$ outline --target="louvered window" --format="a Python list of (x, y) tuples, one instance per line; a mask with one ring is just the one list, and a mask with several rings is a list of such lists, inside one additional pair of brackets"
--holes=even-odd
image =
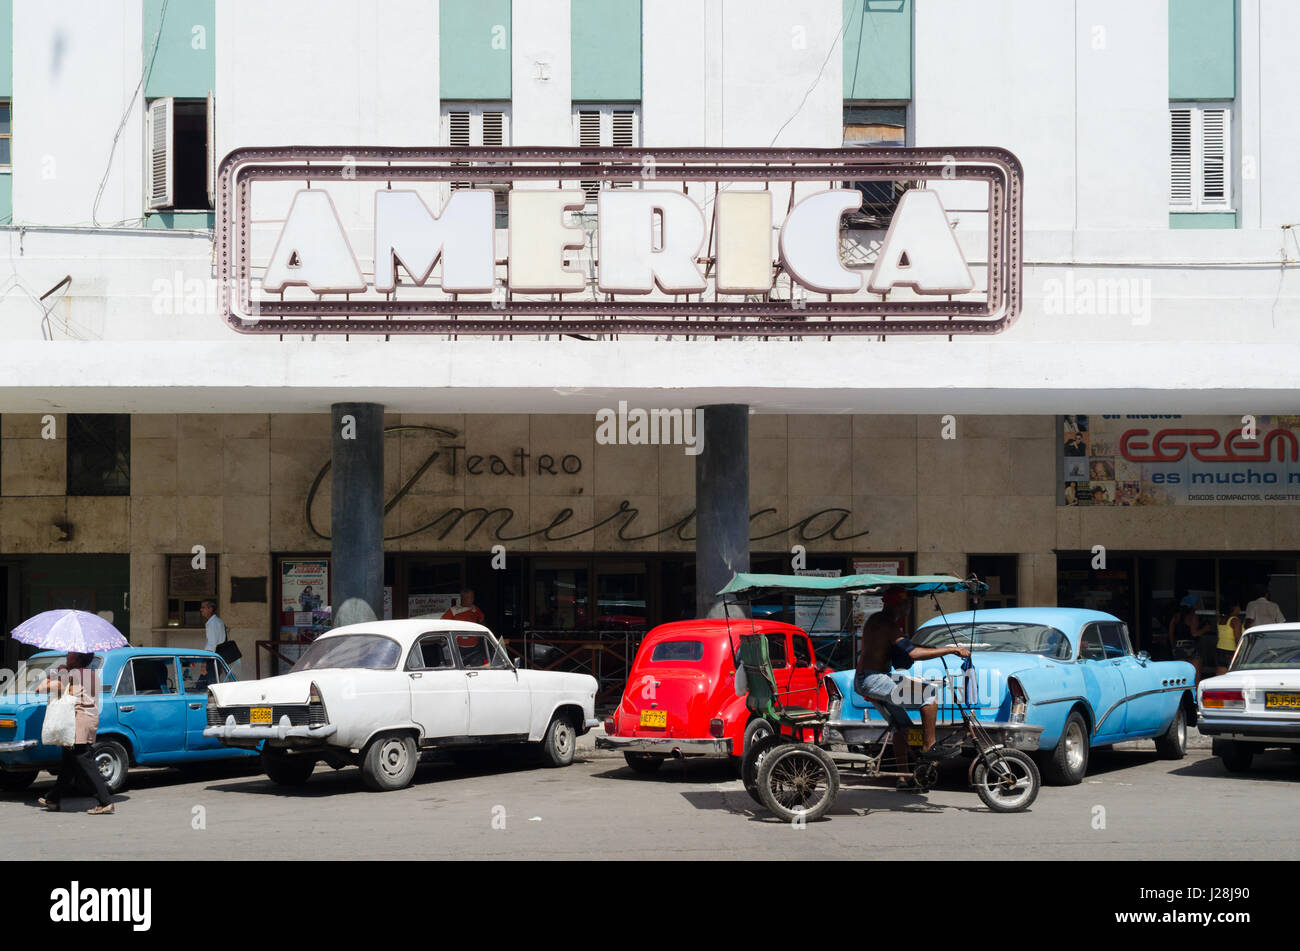
[(1170, 107), (1170, 206), (1174, 212), (1232, 211), (1230, 148), (1231, 140), (1231, 111), (1228, 107), (1196, 105), (1178, 105)]
[[(576, 144), (583, 148), (637, 148), (639, 144), (639, 108), (628, 105), (592, 105), (582, 104), (574, 106), (574, 123)], [(585, 180), (580, 183), (590, 206), (594, 206), (601, 186), (599, 180)], [(632, 182), (614, 182), (609, 186), (617, 189), (634, 187)]]
[[(509, 105), (504, 103), (459, 103), (444, 105), (443, 110), (443, 144), (454, 147), (503, 147), (509, 145)], [(506, 222), (508, 185), (504, 183), (481, 183), (475, 186), (470, 181), (454, 181), (449, 184), (453, 190), (473, 187), (488, 188), (494, 191), (498, 227), (504, 227)]]
[(159, 98), (148, 103), (145, 124), (146, 142), (145, 197), (148, 210), (204, 211), (213, 209), (215, 165), (215, 127), (213, 121), (214, 106), (212, 96), (202, 99)]

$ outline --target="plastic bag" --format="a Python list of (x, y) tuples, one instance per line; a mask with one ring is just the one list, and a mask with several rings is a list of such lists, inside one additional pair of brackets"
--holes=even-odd
[(70, 747), (75, 744), (76, 722), (75, 710), (77, 698), (69, 691), (48, 703), (41, 732), (41, 742), (47, 746)]

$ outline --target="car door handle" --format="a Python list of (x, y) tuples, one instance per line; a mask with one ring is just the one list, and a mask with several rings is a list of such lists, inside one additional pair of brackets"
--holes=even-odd
[(466, 677), (474, 677), (478, 676), (478, 671), (466, 671)]
[(422, 673), (418, 672), (411, 672), (409, 675), (411, 679), (419, 679), (422, 677)]
[(203, 708), (204, 704), (195, 702), (189, 704), (189, 709), (194, 710), (198, 710)]
[(119, 713), (128, 713), (134, 711), (135, 707), (134, 705), (124, 705), (119, 707)]

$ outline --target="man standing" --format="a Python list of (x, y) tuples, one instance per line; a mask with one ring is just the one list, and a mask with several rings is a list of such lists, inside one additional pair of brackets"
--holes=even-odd
[[(909, 668), (913, 662), (949, 655), (969, 657), (969, 649), (961, 647), (925, 648), (915, 646), (905, 634), (910, 601), (903, 589), (893, 588), (883, 592), (883, 610), (872, 615), (864, 626), (862, 647), (856, 670), (854, 685), (857, 692), (874, 705), (884, 719), (894, 727), (893, 743), (898, 772), (909, 772), (908, 734), (913, 723), (901, 701), (901, 690), (890, 668)], [(923, 744), (921, 756), (924, 760), (936, 741), (937, 703), (932, 697), (921, 704), (921, 716)], [(912, 778), (898, 780), (898, 789), (916, 789), (916, 783)]]
[(1245, 612), (1246, 622), (1245, 627), (1249, 628), (1257, 625), (1266, 624), (1284, 623), (1286, 620), (1279, 606), (1270, 600), (1270, 593), (1267, 585), (1259, 585), (1256, 590), (1257, 598), (1248, 604)]
[[(201, 603), (200, 612), (205, 621), (205, 650), (215, 652), (218, 646), (227, 640), (227, 630), (225, 624), (216, 614), (216, 601), (207, 598)], [(239, 668), (240, 660), (236, 659), (233, 663), (228, 665), (234, 679), (238, 679), (236, 673)]]
[(473, 589), (466, 589), (461, 593), (459, 606), (454, 605), (445, 612), (441, 619), (462, 621), (482, 624), (485, 618), (484, 614), (475, 604), (475, 593)]

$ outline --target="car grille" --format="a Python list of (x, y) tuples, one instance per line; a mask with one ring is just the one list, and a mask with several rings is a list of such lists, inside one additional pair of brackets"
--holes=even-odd
[[(272, 707), (272, 725), (278, 725), (282, 717), (288, 716), (291, 726), (319, 726), (327, 722), (323, 706), (319, 704), (311, 705), (278, 705)], [(250, 707), (216, 707), (210, 704), (207, 708), (207, 721), (210, 726), (224, 725), (228, 717), (233, 716), (237, 725), (250, 725)]]

